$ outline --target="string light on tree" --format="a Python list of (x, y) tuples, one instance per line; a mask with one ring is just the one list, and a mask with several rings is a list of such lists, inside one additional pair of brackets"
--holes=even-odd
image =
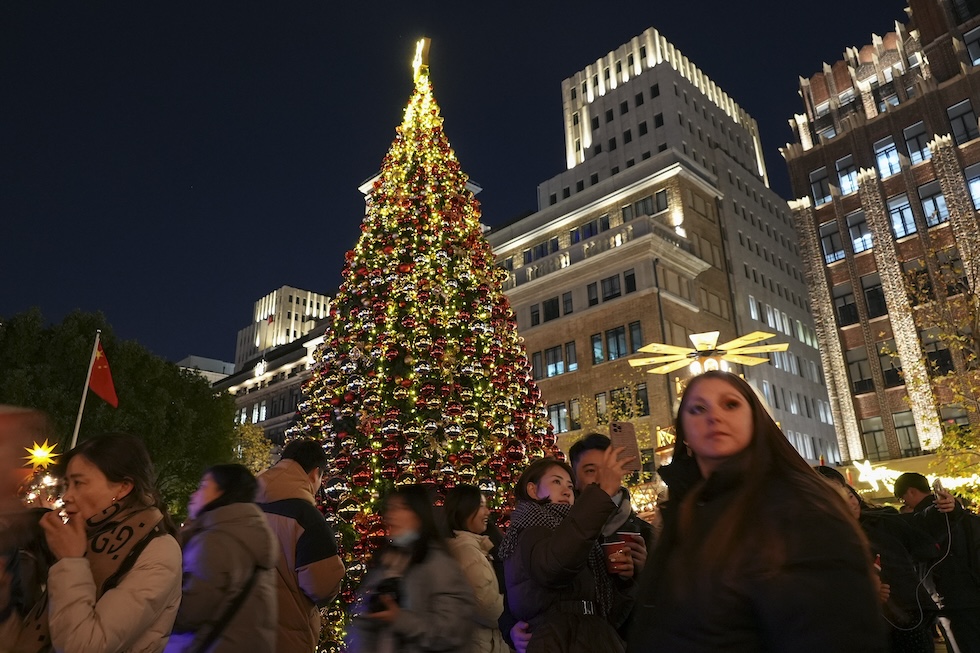
[(341, 551), (348, 569), (339, 603), (329, 609), (322, 650), (341, 651), (347, 604), (351, 603), (370, 554), (386, 540), (379, 499), (396, 484), (421, 483), (432, 488), (439, 502), (456, 483), (476, 484), (487, 492), (489, 506), (506, 511), (506, 491), (531, 456), (559, 455), (539, 390), (534, 383), (512, 310), (501, 288), (509, 273), (497, 267), (479, 221), (479, 207), (447, 139), (429, 79), (427, 38), (416, 47), (413, 65), (414, 90), (370, 194), (358, 242), (346, 256), (342, 284), (333, 303), (323, 344), (316, 352), (297, 427), (288, 435), (320, 438), (333, 463), (324, 480), (322, 510), (341, 534)]

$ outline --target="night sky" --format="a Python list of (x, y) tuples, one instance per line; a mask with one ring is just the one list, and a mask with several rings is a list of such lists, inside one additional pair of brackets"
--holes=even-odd
[(23, 0), (0, 2), (0, 317), (38, 306), (52, 322), (74, 309), (103, 310), (118, 337), (136, 340), (170, 361), (192, 354), (232, 361), (237, 331), (249, 322), (253, 301), (284, 284), (333, 295), (340, 282), (343, 254), (356, 243), (364, 207), (357, 186), (378, 171), (412, 89), (410, 61), (419, 36), (432, 37), (429, 69), (447, 133), (464, 169), (482, 188), (483, 222), (495, 226), (536, 208), (536, 185), (562, 171), (564, 165), (560, 81), (647, 29), (654, 26), (758, 121), (773, 188), (789, 198), (786, 170), (777, 148), (792, 138), (787, 121), (802, 109), (797, 80), (840, 58), (845, 46), (862, 46), (904, 18), (904, 0), (823, 0), (818, 8), (786, 0), (612, 3), (582, 1), (345, 3), (305, 0), (268, 1), (58, 2)]

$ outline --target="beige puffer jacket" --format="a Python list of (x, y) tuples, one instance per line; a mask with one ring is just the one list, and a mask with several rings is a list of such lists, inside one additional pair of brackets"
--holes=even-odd
[(473, 589), (476, 600), (476, 608), (474, 615), (476, 626), (472, 636), (470, 653), (503, 653), (510, 651), (499, 630), (497, 621), (503, 610), (503, 596), (500, 592), (498, 580), (488, 556), (492, 544), (487, 536), (483, 536), (467, 531), (454, 531), (455, 536), (447, 541), (450, 551), (462, 568), (467, 580)]

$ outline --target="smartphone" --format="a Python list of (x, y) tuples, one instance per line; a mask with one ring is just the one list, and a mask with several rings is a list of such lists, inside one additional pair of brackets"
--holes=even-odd
[(641, 470), (641, 465), (640, 452), (634, 426), (631, 422), (612, 422), (610, 425), (610, 434), (611, 446), (614, 448), (625, 448), (620, 458), (633, 457), (633, 460), (626, 464), (623, 469), (632, 472), (636, 472)]
[(932, 486), (934, 494), (938, 495), (941, 492), (945, 493), (945, 489), (941, 483), (941, 482), (938, 476), (934, 481)]

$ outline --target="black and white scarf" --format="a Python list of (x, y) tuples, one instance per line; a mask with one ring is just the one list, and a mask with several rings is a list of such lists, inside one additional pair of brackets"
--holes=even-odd
[[(568, 514), (572, 507), (564, 504), (547, 503), (543, 504), (531, 501), (520, 501), (510, 517), (510, 525), (498, 550), (498, 556), (504, 562), (517, 551), (519, 538), (522, 531), (531, 526), (544, 526), (554, 531)], [(587, 559), (588, 568), (593, 576), (599, 613), (603, 616), (609, 615), (612, 604), (613, 585), (610, 577), (606, 570), (602, 549), (597, 539), (593, 544)]]

